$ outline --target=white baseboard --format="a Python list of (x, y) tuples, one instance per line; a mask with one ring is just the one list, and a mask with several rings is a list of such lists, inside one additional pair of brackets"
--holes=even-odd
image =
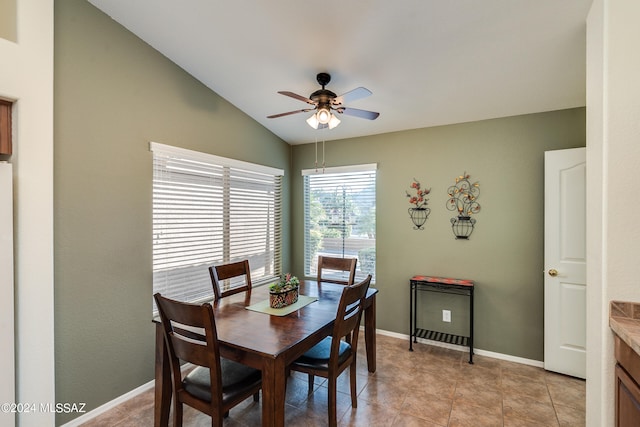
[[(86, 422), (102, 414), (124, 402), (135, 397), (140, 394), (154, 388), (155, 384), (155, 380), (152, 380), (124, 394), (77, 418), (61, 426), (62, 427), (77, 427)], [(192, 368), (194, 365), (190, 363), (184, 363), (181, 367), (181, 371), (185, 371)]]
[[(544, 366), (544, 362), (510, 355), (493, 352), (476, 348), (474, 348), (474, 355), (479, 355), (512, 362), (543, 368)], [(418, 343), (422, 343), (454, 350), (468, 353), (469, 349), (468, 347), (436, 341), (419, 338), (417, 338)], [(376, 329), (377, 334), (406, 340), (408, 344), (409, 339), (409, 335)]]
[(81, 416), (70, 421), (61, 427), (77, 427), (110, 410), (121, 404), (154, 387), (155, 381), (152, 380), (148, 382), (100, 406), (91, 411), (86, 413)]
[[(78, 427), (82, 424), (102, 414), (124, 402), (140, 394), (153, 388), (155, 384), (154, 379), (132, 390), (65, 424), (61, 427)], [(474, 348), (474, 354), (502, 360), (543, 368), (544, 364), (542, 361), (533, 360)], [(463, 352), (469, 352), (468, 347), (434, 341), (418, 338), (418, 342)], [(405, 340), (409, 341), (409, 335), (377, 329), (377, 334)], [(183, 370), (191, 368), (191, 364), (186, 364), (182, 366)], [(364, 330), (363, 325), (360, 330)]]

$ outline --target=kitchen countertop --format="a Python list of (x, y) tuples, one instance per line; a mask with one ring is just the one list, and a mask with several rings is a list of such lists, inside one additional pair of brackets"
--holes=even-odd
[(609, 327), (630, 347), (640, 356), (640, 303), (636, 303), (616, 301), (610, 301)]

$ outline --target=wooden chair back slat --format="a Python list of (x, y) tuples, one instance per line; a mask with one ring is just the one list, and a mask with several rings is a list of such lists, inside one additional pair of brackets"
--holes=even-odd
[[(355, 279), (355, 275), (357, 263), (357, 258), (343, 258), (320, 256), (318, 258), (317, 277), (317, 281), (321, 283), (321, 281), (346, 285), (353, 285)], [(331, 271), (336, 272), (348, 272), (348, 278), (344, 279), (337, 279), (329, 274)]]
[[(248, 259), (242, 261), (209, 267), (209, 270), (215, 297), (216, 300), (227, 296), (242, 292), (250, 292), (252, 287), (250, 269)], [(233, 284), (230, 279), (237, 278), (244, 275), (244, 281), (240, 284)], [(224, 283), (228, 280), (230, 282)]]
[[(331, 336), (331, 344), (327, 355), (324, 341), (291, 364), (289, 369), (308, 373), (308, 381), (309, 395), (313, 392), (315, 375), (321, 376), (328, 379), (328, 418), (330, 427), (337, 427), (337, 400), (336, 381), (340, 374), (349, 368), (350, 372), (349, 377), (352, 407), (357, 408), (356, 372), (357, 366), (356, 360), (359, 326), (364, 306), (366, 295), (371, 279), (371, 274), (366, 279), (354, 285), (345, 286), (341, 295)], [(343, 337), (350, 346), (343, 348), (343, 354), (339, 355)], [(313, 352), (313, 357), (307, 354)]]
[(366, 279), (354, 285), (345, 287), (342, 294), (340, 301), (332, 335), (332, 347), (331, 358), (329, 363), (337, 367), (338, 357), (339, 340), (345, 337), (352, 347), (353, 352), (357, 351), (357, 344), (359, 328), (367, 291), (369, 287), (371, 279), (371, 274)]
[[(230, 409), (253, 395), (254, 402), (258, 402), (261, 385), (261, 374), (259, 370), (221, 359), (213, 308), (209, 303), (200, 305), (171, 300), (156, 293), (154, 297), (159, 311), (171, 374), (173, 395), (173, 415), (175, 427), (181, 427), (183, 418), (183, 403), (211, 416), (211, 425), (219, 427), (223, 426), (223, 419)], [(182, 373), (181, 362), (188, 362), (197, 366), (192, 370)], [(171, 404), (166, 399), (162, 399), (162, 404)]]
[[(158, 293), (154, 295), (160, 315), (169, 356), (170, 366), (174, 378), (182, 378), (181, 365), (182, 361), (209, 368), (212, 388), (212, 396), (222, 395), (222, 388), (219, 345), (217, 339), (217, 333), (211, 305), (207, 303), (201, 305), (181, 302), (165, 298)], [(182, 381), (173, 381), (174, 393), (182, 392)], [(201, 329), (203, 333), (196, 332)]]

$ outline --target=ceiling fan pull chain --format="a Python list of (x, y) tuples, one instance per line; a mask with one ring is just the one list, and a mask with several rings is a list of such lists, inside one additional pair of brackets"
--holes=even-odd
[(323, 175), (325, 172), (325, 141), (323, 136), (322, 147), (322, 163)]
[(317, 135), (315, 137), (315, 171), (317, 174), (318, 170), (318, 158)]

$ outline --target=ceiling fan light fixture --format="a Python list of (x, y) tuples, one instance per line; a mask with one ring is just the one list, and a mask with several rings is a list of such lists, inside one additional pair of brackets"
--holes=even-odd
[(316, 113), (312, 114), (306, 121), (309, 125), (311, 127), (314, 129), (318, 129), (319, 122), (316, 116)]
[(329, 130), (330, 129), (332, 129), (339, 125), (341, 121), (333, 114), (331, 114), (331, 117), (328, 123)]
[(319, 123), (324, 124), (328, 124), (331, 118), (332, 114), (329, 109), (329, 108), (325, 107), (321, 107), (316, 114), (317, 119)]

